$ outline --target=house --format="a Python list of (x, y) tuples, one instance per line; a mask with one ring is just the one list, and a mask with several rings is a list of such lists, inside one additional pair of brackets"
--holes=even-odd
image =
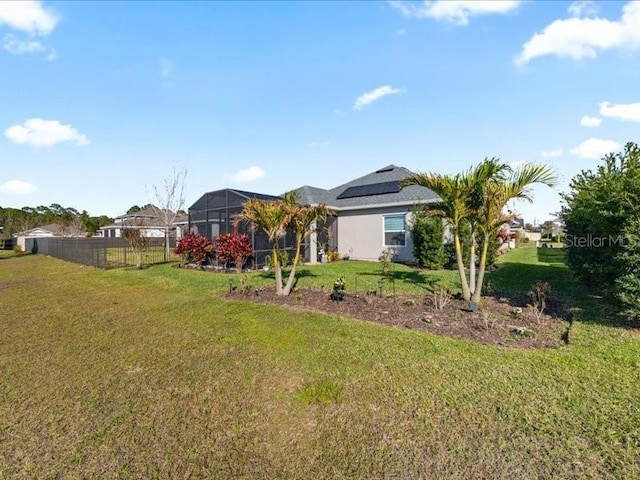
[[(337, 251), (354, 259), (378, 260), (383, 250), (390, 249), (394, 260), (404, 262), (414, 262), (413, 247), (409, 232), (412, 220), (411, 213), (417, 204), (439, 201), (439, 197), (429, 189), (415, 185), (403, 187), (400, 182), (414, 173), (407, 169), (392, 164), (330, 189), (324, 189), (306, 185), (295, 190), (301, 204), (309, 205), (327, 204), (335, 213), (303, 245), (302, 255), (306, 262), (316, 263), (320, 249)], [(231, 189), (224, 189), (206, 193), (189, 208), (189, 230), (207, 237), (212, 241), (220, 234), (233, 231), (234, 216), (241, 211), (243, 203), (250, 198), (268, 201), (281, 200), (283, 197)], [(247, 225), (240, 225), (239, 230), (250, 235), (255, 253), (254, 265), (263, 265), (271, 250), (270, 241), (260, 232), (252, 232)], [(289, 231), (281, 243), (281, 248), (292, 249), (295, 240)]]
[[(129, 213), (116, 217), (113, 224), (105, 226), (98, 230), (97, 237), (116, 238), (123, 236), (123, 230), (128, 229), (139, 229), (142, 236), (149, 238), (164, 238), (165, 234), (165, 226), (160, 218), (158, 208), (150, 207), (138, 211)], [(182, 218), (182, 223), (178, 224), (174, 221), (174, 225), (172, 230), (178, 230), (176, 227), (184, 226), (184, 218)], [(181, 217), (176, 217), (177, 220)]]
[(59, 224), (51, 224), (43, 226), (36, 227), (16, 234), (16, 243), (25, 251), (26, 239), (54, 237), (86, 237), (86, 232), (75, 229)]
[(422, 186), (414, 185), (403, 187), (400, 182), (414, 173), (407, 169), (394, 165), (389, 165), (368, 174), (327, 190), (306, 185), (296, 189), (302, 204), (325, 204), (331, 207), (337, 215), (328, 223), (330, 243), (326, 246), (320, 236), (313, 235), (309, 244), (308, 261), (315, 262), (318, 248), (336, 249), (340, 254), (348, 254), (351, 259), (377, 260), (385, 249), (391, 250), (394, 260), (404, 262), (414, 262), (412, 241), (409, 232), (412, 219), (411, 213), (417, 204), (436, 202), (440, 200), (434, 192)]

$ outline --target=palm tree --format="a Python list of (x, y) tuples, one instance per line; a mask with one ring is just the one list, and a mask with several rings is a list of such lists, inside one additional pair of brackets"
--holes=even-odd
[(317, 224), (325, 222), (327, 217), (333, 212), (329, 207), (323, 204), (317, 205), (298, 205), (299, 197), (297, 192), (292, 191), (286, 193), (284, 197), (284, 203), (288, 211), (289, 222), (288, 224), (293, 230), (296, 240), (295, 254), (287, 283), (283, 289), (283, 295), (288, 295), (293, 287), (295, 282), (295, 277), (297, 266), (300, 261), (301, 249), (302, 244), (305, 238), (315, 231)]
[[(246, 221), (250, 223), (252, 229), (264, 231), (272, 245), (272, 254), (275, 266), (276, 288), (276, 295), (289, 295), (295, 283), (296, 268), (300, 261), (302, 241), (314, 231), (314, 225), (320, 222), (324, 222), (331, 211), (326, 205), (303, 206), (298, 204), (298, 195), (294, 192), (287, 192), (283, 200), (269, 201), (264, 201), (252, 199), (244, 203), (242, 212), (236, 217), (236, 221)], [(287, 284), (283, 286), (282, 270), (278, 241), (285, 236), (288, 226), (292, 229), (296, 239), (295, 253), (288, 279)]]
[(462, 223), (468, 220), (470, 214), (468, 198), (472, 192), (472, 186), (466, 177), (462, 174), (450, 175), (443, 175), (435, 173), (416, 173), (403, 180), (402, 186), (419, 185), (430, 189), (440, 197), (441, 202), (427, 206), (427, 215), (442, 218), (446, 221), (453, 234), (456, 260), (461, 283), (463, 298), (468, 301), (472, 297), (466, 277), (459, 234), (459, 230)]
[[(530, 186), (536, 183), (542, 183), (553, 187), (557, 178), (548, 167), (534, 164), (524, 164), (515, 170), (495, 157), (484, 159), (479, 165), (465, 172), (454, 175), (443, 175), (432, 173), (416, 173), (403, 181), (403, 185), (420, 185), (430, 189), (440, 197), (441, 203), (429, 208), (429, 215), (443, 218), (453, 231), (457, 265), (461, 283), (463, 299), (476, 302), (480, 299), (485, 273), (488, 248), (503, 224), (514, 218), (514, 213), (504, 213), (504, 208), (511, 199), (523, 199), (531, 201)], [(458, 231), (462, 222), (466, 222), (471, 226), (469, 277), (467, 281)], [(482, 238), (482, 249), (476, 274), (476, 235)]]
[(486, 266), (488, 248), (491, 242), (496, 236), (503, 224), (515, 218), (515, 213), (511, 212), (504, 213), (504, 208), (511, 199), (520, 199), (532, 202), (531, 186), (535, 184), (542, 184), (552, 187), (557, 183), (557, 176), (548, 166), (526, 163), (514, 169), (507, 165), (498, 165), (496, 159), (485, 160), (486, 168), (497, 172), (484, 183), (481, 208), (476, 211), (476, 218), (479, 230), (483, 239), (476, 287), (472, 294), (471, 301), (476, 302), (480, 299)]
[(476, 263), (477, 259), (476, 249), (477, 247), (477, 234), (481, 235), (482, 227), (482, 222), (481, 213), (491, 182), (500, 181), (505, 178), (505, 173), (510, 167), (506, 164), (502, 164), (496, 156), (491, 158), (486, 158), (479, 164), (463, 174), (463, 178), (466, 183), (468, 190), (472, 193), (467, 197), (468, 215), (467, 220), (471, 226), (470, 245), (469, 276), (469, 287), (472, 297), (477, 289)]
[(282, 282), (282, 273), (279, 254), (278, 241), (285, 236), (287, 224), (289, 223), (289, 213), (284, 203), (278, 200), (274, 201), (264, 201), (256, 199), (250, 199), (244, 203), (242, 211), (236, 217), (236, 222), (240, 221), (244, 221), (248, 222), (253, 230), (259, 230), (264, 232), (272, 245), (272, 256), (275, 267), (276, 287), (276, 295), (283, 295)]

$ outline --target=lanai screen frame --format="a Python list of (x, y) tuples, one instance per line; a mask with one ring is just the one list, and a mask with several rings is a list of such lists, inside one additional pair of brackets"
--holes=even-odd
[[(189, 231), (205, 236), (213, 243), (218, 235), (233, 232), (235, 219), (235, 215), (242, 210), (242, 205), (249, 199), (256, 198), (260, 200), (269, 201), (281, 200), (281, 197), (232, 189), (224, 189), (205, 193), (188, 210), (188, 221)], [(258, 269), (267, 264), (272, 248), (265, 234), (259, 231), (254, 231), (243, 221), (238, 226), (238, 231), (249, 235), (254, 252), (254, 257), (247, 263), (246, 268)], [(285, 236), (280, 243), (280, 248), (287, 251), (292, 260), (295, 246), (295, 238), (292, 232), (288, 230)], [(305, 248), (303, 259), (308, 255)]]

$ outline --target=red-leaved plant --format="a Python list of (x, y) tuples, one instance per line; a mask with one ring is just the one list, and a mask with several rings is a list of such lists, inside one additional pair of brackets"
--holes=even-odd
[(507, 233), (506, 229), (502, 228), (497, 234), (497, 236), (496, 238), (502, 243), (509, 241), (510, 237), (509, 233)]
[(182, 257), (184, 262), (190, 261), (201, 266), (205, 263), (215, 248), (206, 237), (191, 232), (188, 236), (181, 238), (174, 249), (174, 252)]
[(235, 232), (232, 233), (219, 235), (216, 239), (214, 249), (217, 259), (228, 268), (230, 263), (233, 263), (237, 271), (240, 273), (246, 260), (252, 256), (254, 252), (248, 235)]

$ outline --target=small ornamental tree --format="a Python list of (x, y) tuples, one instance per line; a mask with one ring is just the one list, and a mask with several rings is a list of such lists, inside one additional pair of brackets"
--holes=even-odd
[(122, 234), (129, 244), (135, 255), (136, 261), (136, 268), (141, 269), (146, 255), (148, 242), (146, 237), (142, 233), (139, 228), (126, 228), (122, 230)]
[(214, 250), (216, 258), (228, 268), (230, 263), (233, 263), (238, 273), (242, 273), (242, 268), (248, 258), (253, 255), (253, 248), (247, 234), (240, 234), (237, 232), (226, 234), (221, 234), (216, 238)]
[(175, 253), (181, 256), (185, 259), (201, 266), (205, 263), (211, 254), (214, 248), (210, 241), (205, 237), (191, 232), (188, 236), (181, 238), (174, 249)]

